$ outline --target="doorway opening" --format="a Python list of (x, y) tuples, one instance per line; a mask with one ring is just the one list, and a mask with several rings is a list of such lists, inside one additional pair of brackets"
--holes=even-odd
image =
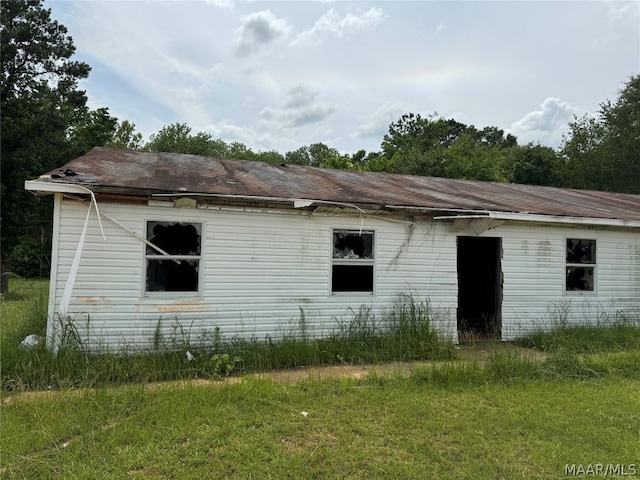
[(502, 291), (503, 279), (501, 265), (501, 237), (457, 237), (457, 267), (458, 289), (457, 327), (460, 338), (501, 339), (501, 330)]

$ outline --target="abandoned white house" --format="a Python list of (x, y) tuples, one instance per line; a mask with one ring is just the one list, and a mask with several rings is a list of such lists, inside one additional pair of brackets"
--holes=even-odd
[(466, 329), (509, 341), (534, 329), (550, 327), (559, 315), (567, 322), (597, 321), (602, 315), (640, 318), (640, 195), (327, 169), (210, 158), (188, 155), (98, 148), (25, 185), (29, 191), (55, 196), (52, 262), (49, 305), (48, 344), (55, 346), (61, 318), (76, 319), (90, 345), (118, 349), (150, 346), (156, 328), (188, 327), (192, 341), (217, 328), (222, 335), (276, 335), (282, 323), (297, 318), (303, 309), (309, 330), (320, 336), (363, 304), (377, 314), (390, 306), (401, 291), (427, 299), (436, 312), (433, 325), (453, 341)]

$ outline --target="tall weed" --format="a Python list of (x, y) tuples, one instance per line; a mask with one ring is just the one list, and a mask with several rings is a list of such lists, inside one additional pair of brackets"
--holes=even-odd
[[(216, 378), (240, 371), (257, 371), (318, 365), (371, 363), (425, 359), (450, 359), (454, 357), (455, 348), (451, 342), (443, 340), (431, 324), (433, 313), (428, 302), (419, 300), (411, 295), (400, 295), (397, 300), (386, 312), (377, 316), (366, 305), (351, 311), (348, 319), (337, 321), (327, 336), (320, 338), (311, 333), (306, 312), (301, 309), (299, 317), (284, 328), (275, 336), (224, 339), (217, 328), (209, 345), (192, 345), (190, 332), (192, 326), (184, 327), (176, 318), (168, 328), (160, 318), (152, 335), (148, 351), (111, 352), (107, 351), (90, 351), (88, 341), (82, 337), (82, 319), (59, 318), (61, 337), (60, 347), (56, 356), (42, 346), (27, 350), (17, 349), (16, 335), (7, 336), (6, 348), (2, 352), (2, 369), (0, 380), (4, 390), (90, 386), (111, 383), (157, 381), (190, 378)], [(46, 327), (46, 293), (43, 303), (31, 316), (38, 319), (42, 336)]]
[(609, 325), (589, 326), (570, 325), (560, 326), (550, 331), (539, 331), (517, 340), (520, 345), (549, 352), (561, 350), (572, 352), (578, 354), (582, 353), (590, 354), (613, 351), (623, 351), (633, 349), (640, 349), (640, 324), (627, 321), (614, 323)]

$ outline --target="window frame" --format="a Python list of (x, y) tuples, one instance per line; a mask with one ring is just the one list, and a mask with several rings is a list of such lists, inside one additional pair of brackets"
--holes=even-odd
[[(563, 246), (564, 258), (564, 264), (563, 269), (564, 273), (563, 280), (564, 285), (563, 290), (565, 295), (597, 295), (597, 276), (598, 254), (598, 242), (596, 238), (588, 237), (578, 237), (572, 236), (570, 237), (565, 237)], [(573, 289), (574, 290), (568, 289), (567, 282), (570, 268), (591, 268), (593, 272), (592, 277), (593, 284), (591, 289), (587, 290)], [(592, 262), (572, 262), (567, 259), (568, 247), (568, 241), (581, 242), (587, 241), (592, 243)]]
[[(190, 297), (195, 298), (203, 296), (204, 262), (204, 253), (205, 223), (201, 221), (190, 221), (183, 219), (168, 220), (164, 219), (144, 219), (144, 238), (149, 243), (145, 242), (142, 252), (143, 271), (141, 281), (141, 287), (142, 297), (150, 298), (159, 297), (163, 298), (186, 297)], [(149, 260), (184, 260), (197, 262), (197, 288), (194, 290), (148, 290), (148, 278)], [(152, 223), (174, 225), (178, 224), (183, 225), (194, 225), (198, 231), (199, 235), (199, 254), (193, 254), (165, 255), (158, 251), (154, 251), (157, 253), (148, 253), (148, 248), (152, 248), (149, 244), (152, 243), (149, 234), (149, 225)]]
[[(329, 251), (330, 265), (328, 290), (330, 296), (345, 296), (349, 295), (370, 296), (375, 296), (377, 283), (376, 278), (376, 231), (372, 229), (346, 228), (331, 228), (330, 233), (330, 247)], [(372, 282), (371, 290), (334, 291), (334, 266), (370, 266), (372, 270)], [(371, 258), (338, 258), (334, 256), (335, 240), (335, 233), (359, 234), (357, 235), (371, 234)]]

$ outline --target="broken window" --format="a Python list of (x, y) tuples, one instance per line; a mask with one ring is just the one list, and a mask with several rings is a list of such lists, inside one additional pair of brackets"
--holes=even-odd
[(195, 223), (147, 221), (146, 239), (158, 248), (147, 245), (146, 250), (146, 292), (164, 291), (169, 292), (199, 292), (199, 271), (201, 256), (201, 236), (202, 224)]
[(596, 240), (586, 239), (566, 239), (566, 291), (574, 291), (593, 292), (595, 289), (596, 247)]
[(374, 276), (374, 234), (370, 231), (333, 230), (332, 277), (331, 281), (332, 293), (341, 292), (373, 292)]

